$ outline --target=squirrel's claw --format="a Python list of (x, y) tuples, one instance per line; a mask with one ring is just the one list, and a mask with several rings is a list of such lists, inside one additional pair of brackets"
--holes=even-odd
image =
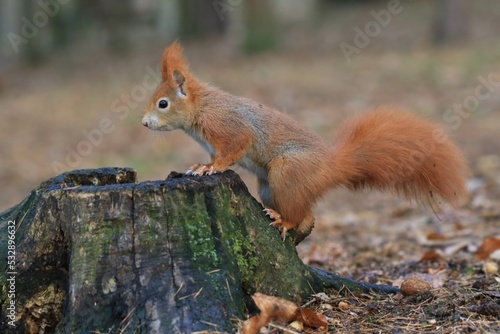
[(266, 215), (270, 217), (275, 222), (280, 222), (281, 224), (281, 215), (274, 210), (269, 208), (266, 208), (262, 211), (264, 211)]
[(274, 210), (269, 208), (266, 208), (262, 211), (264, 211), (266, 215), (270, 217), (270, 218), (274, 221), (270, 223), (270, 226), (272, 226), (278, 229), (283, 240), (284, 241), (285, 241), (287, 232), (288, 232), (288, 228), (283, 225), (284, 223), (282, 220), (281, 215)]
[(194, 172), (202, 165), (200, 164), (196, 164), (192, 166), (185, 172), (185, 175), (194, 175)]
[(220, 171), (215, 168), (212, 164), (198, 164), (192, 166), (187, 170), (185, 174), (187, 175), (200, 176), (207, 175), (211, 175), (220, 172)]

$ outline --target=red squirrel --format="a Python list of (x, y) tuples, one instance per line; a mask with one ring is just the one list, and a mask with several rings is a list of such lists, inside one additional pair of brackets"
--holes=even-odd
[(342, 186), (352, 189), (371, 188), (381, 190), (389, 190), (404, 197), (428, 202), (432, 205), (438, 204), (441, 199), (455, 206), (460, 204), (467, 198), (466, 178), (468, 171), (462, 152), (446, 136), (439, 126), (410, 113), (394, 107), (381, 107), (352, 118), (340, 127), (333, 146), (329, 146), (317, 135), (287, 115), (250, 99), (234, 96), (220, 89), (198, 80), (189, 70), (180, 44), (175, 42), (165, 49), (162, 59), (162, 80), (153, 95), (142, 118), (142, 124), (152, 130), (168, 131), (180, 128), (191, 136), (210, 153), (211, 163), (194, 165), (185, 173), (192, 175), (208, 175), (224, 171), (234, 164), (239, 164), (257, 176), (259, 193), (267, 214), (274, 221), (270, 224), (279, 229), (284, 239), (289, 230), (296, 230), (296, 244), (310, 234), (314, 224), (312, 208), (317, 200), (329, 190)]

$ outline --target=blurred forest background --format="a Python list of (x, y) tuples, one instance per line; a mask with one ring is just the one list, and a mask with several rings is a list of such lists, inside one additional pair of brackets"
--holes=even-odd
[[(17, 203), (42, 181), (66, 170), (112, 166), (128, 166), (137, 169), (140, 180), (165, 178), (171, 170), (183, 171), (193, 163), (207, 161), (208, 157), (196, 143), (181, 132), (155, 133), (144, 128), (140, 121), (143, 110), (158, 80), (159, 62), (163, 48), (177, 38), (183, 43), (192, 69), (198, 77), (233, 93), (255, 99), (288, 113), (328, 139), (333, 137), (339, 123), (350, 115), (381, 104), (398, 105), (440, 122), (465, 151), (475, 176), (498, 180), (500, 167), (500, 2), (496, 0), (467, 1), (463, 0), (415, 1), (251, 0), (0, 0), (0, 185), (0, 211)], [(348, 210), (380, 205), (380, 200), (397, 201), (389, 195), (355, 194), (339, 191), (327, 198), (318, 210)], [(255, 181), (239, 167), (235, 167), (253, 191)]]

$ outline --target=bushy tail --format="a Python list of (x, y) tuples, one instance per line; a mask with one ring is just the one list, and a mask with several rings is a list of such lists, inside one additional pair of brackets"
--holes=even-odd
[(467, 198), (467, 191), (465, 180), (469, 172), (461, 152), (446, 136), (441, 127), (405, 111), (395, 108), (383, 107), (353, 118), (341, 127), (333, 149), (334, 183), (351, 189), (370, 188), (381, 190), (390, 190), (409, 199), (428, 200), (432, 204), (439, 204), (440, 198), (457, 207)]

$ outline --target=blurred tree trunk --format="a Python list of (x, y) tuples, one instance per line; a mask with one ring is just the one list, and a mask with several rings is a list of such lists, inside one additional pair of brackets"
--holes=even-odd
[(15, 58), (20, 58), (32, 64), (36, 64), (48, 57), (55, 49), (66, 46), (69, 42), (74, 31), (77, 4), (75, 2), (61, 3), (54, 1), (9, 0), (0, 2), (0, 12), (1, 24), (0, 33), (6, 36), (8, 52), (3, 48), (4, 53), (12, 56), (12, 50)]
[[(306, 299), (314, 292), (346, 288), (352, 291), (374, 291), (395, 293), (397, 289), (360, 283), (306, 266), (297, 255), (292, 236), (283, 243), (278, 232), (270, 227), (259, 203), (251, 197), (241, 179), (232, 171), (205, 177), (186, 177), (179, 173), (164, 181), (135, 183), (136, 172), (127, 168), (105, 168), (94, 170), (82, 170), (65, 173), (42, 183), (20, 204), (0, 214), (0, 306), (0, 332), (5, 333), (188, 333), (196, 331), (211, 331), (234, 332), (237, 325), (234, 319), (243, 319), (247, 310), (252, 310), (251, 294), (259, 292), (292, 300)], [(18, 327), (8, 326), (9, 321), (13, 321)]]
[(158, 3), (158, 7), (156, 15), (156, 22), (157, 30), (160, 36), (168, 43), (178, 35), (180, 31), (180, 25), (181, 21), (180, 16), (180, 9), (181, 3), (178, 1), (161, 1)]
[[(6, 36), (11, 33), (19, 34), (19, 30), (20, 26), (18, 18), (21, 16), (22, 8), (22, 2), (15, 0), (16, 1), (11, 0), (7, 1), (0, 1), (0, 36)], [(4, 56), (12, 58), (15, 53), (13, 46), (8, 38), (2, 38), (0, 41), (0, 49), (1, 51), (0, 56)]]
[(132, 12), (131, 0), (99, 0), (98, 7), (100, 10), (100, 14), (101, 24), (105, 27), (107, 43), (110, 50), (116, 53), (122, 53), (127, 52), (130, 46), (129, 43), (129, 35), (131, 31), (131, 25), (133, 10)]
[(194, 39), (211, 35), (219, 35), (225, 32), (227, 24), (227, 20), (222, 20), (217, 11), (217, 5), (226, 0), (205, 1), (207, 0), (178, 0), (179, 2), (181, 15), (181, 34), (184, 39)]
[[(37, 9), (38, 4), (34, 1), (30, 0), (22, 0), (22, 15), (31, 25), (28, 31), (32, 32), (30, 35), (22, 37), (29, 39), (25, 45), (22, 44), (21, 53), (27, 61), (28, 63), (35, 64), (41, 62), (47, 53), (47, 45), (42, 42), (42, 36), (39, 28), (37, 28), (33, 21), (33, 16)], [(26, 21), (22, 24), (27, 27)]]
[(71, 0), (70, 2), (60, 5), (58, 9), (57, 14), (53, 16), (50, 22), (51, 28), (53, 32), (53, 41), (54, 49), (58, 49), (63, 48), (72, 43), (72, 39), (76, 39), (75, 35), (77, 31), (78, 25), (78, 9), (77, 2)]
[(245, 9), (245, 34), (243, 46), (245, 51), (249, 53), (264, 51), (276, 47), (277, 39), (276, 23), (271, 2), (267, 0), (244, 1)]
[(433, 41), (438, 45), (456, 43), (464, 40), (467, 38), (469, 26), (468, 27), (467, 8), (467, 0), (438, 0), (436, 3), (436, 17), (434, 27), (434, 32)]

